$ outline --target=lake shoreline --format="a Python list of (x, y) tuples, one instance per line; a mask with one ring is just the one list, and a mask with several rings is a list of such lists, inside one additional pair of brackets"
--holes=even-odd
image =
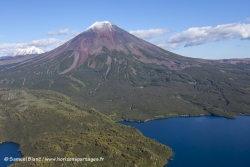
[(20, 148), (21, 148), (21, 144), (15, 142), (9, 141), (2, 141), (4, 142), (0, 142), (0, 146), (1, 145), (5, 143), (11, 143), (15, 144), (19, 146), (18, 152), (20, 152), (20, 153), (24, 158), (24, 156), (21, 151)]
[(140, 120), (130, 120), (122, 119), (115, 122), (117, 123), (125, 121), (123, 122), (129, 122), (144, 123), (151, 121), (160, 120), (172, 118), (176, 118), (191, 117), (208, 117), (206, 116), (219, 117), (229, 119), (237, 119), (238, 116), (250, 116), (250, 114), (245, 114), (244, 113), (240, 114), (235, 115), (235, 117), (231, 118), (232, 117), (217, 116), (219, 115), (208, 114), (192, 115), (187, 114), (185, 115), (172, 116), (159, 118), (152, 119)]
[[(235, 167), (234, 166), (248, 167), (248, 161), (250, 153), (250, 141), (248, 140), (250, 137), (250, 115), (239, 114), (235, 119), (230, 119), (223, 117), (214, 116), (192, 117), (184, 118), (186, 117), (176, 117), (172, 119), (163, 119), (154, 121), (150, 121), (145, 124), (140, 124), (143, 122), (131, 122), (125, 121), (120, 123), (127, 126), (133, 127), (140, 131), (143, 135), (160, 143), (169, 146), (173, 151), (172, 157), (168, 158), (168, 163), (163, 167), (195, 166), (194, 167), (202, 166), (207, 167), (214, 166), (215, 162), (219, 166)], [(212, 159), (214, 161), (208, 161)]]

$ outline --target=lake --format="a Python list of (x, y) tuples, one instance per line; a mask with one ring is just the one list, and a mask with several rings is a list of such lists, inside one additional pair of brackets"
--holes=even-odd
[(207, 116), (202, 117), (180, 117), (158, 120), (150, 121), (145, 123), (125, 122), (120, 122), (120, 123), (134, 127), (141, 131), (146, 136), (171, 147), (174, 153), (173, 161), (169, 161), (168, 167), (182, 167), (186, 166), (195, 167), (237, 167), (235, 166), (244, 167), (250, 167), (250, 116), (238, 116), (237, 119), (228, 119), (219, 117)]
[(9, 157), (16, 158), (21, 158), (23, 157), (21, 153), (17, 150), (19, 150), (19, 145), (15, 143), (9, 142), (5, 142), (1, 144), (0, 145), (0, 167), (7, 167), (9, 165), (15, 163), (9, 160), (12, 159)]

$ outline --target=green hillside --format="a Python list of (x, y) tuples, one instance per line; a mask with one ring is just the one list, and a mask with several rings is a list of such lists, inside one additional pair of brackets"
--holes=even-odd
[[(116, 51), (110, 51), (103, 47), (103, 53), (96, 56), (90, 56), (83, 65), (65, 74), (60, 74), (60, 67), (65, 65), (65, 59), (72, 53), (68, 51), (54, 58), (50, 61), (44, 60), (37, 62), (30, 63), (5, 70), (0, 77), (0, 86), (18, 88), (23, 87), (31, 89), (44, 89), (56, 91), (70, 96), (75, 101), (89, 105), (97, 109), (114, 120), (145, 121), (151, 119), (167, 118), (177, 116), (189, 116), (212, 115), (234, 118), (237, 114), (250, 114), (250, 89), (249, 85), (250, 77), (250, 65), (242, 63), (229, 64), (216, 61), (208, 61), (188, 58), (177, 56), (178, 61), (176, 63), (185, 63), (180, 60), (188, 62), (194, 66), (179, 70), (174, 70), (162, 65), (158, 65), (150, 63), (146, 64), (139, 61), (134, 55)], [(175, 54), (169, 52), (169, 57), (174, 58)], [(0, 66), (3, 70), (7, 67)], [(113, 59), (108, 63), (108, 59)], [(146, 56), (150, 53), (144, 53)]]
[(64, 166), (127, 166), (156, 166), (160, 167), (167, 163), (167, 159), (172, 155), (172, 150), (168, 147), (148, 138), (144, 137), (139, 131), (134, 128), (125, 126), (114, 122), (108, 117), (102, 114), (98, 111), (88, 106), (71, 101), (69, 97), (59, 93), (51, 91), (40, 90), (14, 89), (0, 89), (0, 142), (9, 141), (21, 144), (20, 151), (26, 157), (37, 157), (53, 158), (58, 157), (62, 158), (66, 157), (71, 158), (104, 158), (104, 161), (92, 162), (44, 162), (17, 162), (11, 166), (25, 167), (30, 166), (41, 166), (45, 167)]

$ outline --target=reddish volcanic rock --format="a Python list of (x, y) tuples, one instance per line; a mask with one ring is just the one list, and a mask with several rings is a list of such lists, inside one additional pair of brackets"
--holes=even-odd
[[(59, 73), (64, 74), (80, 66), (90, 57), (94, 57), (103, 52), (103, 47), (106, 47), (110, 52), (115, 51), (122, 52), (132, 57), (138, 61), (149, 64), (163, 65), (171, 69), (180, 70), (190, 66), (184, 57), (177, 55), (175, 60), (169, 57), (170, 53), (172, 56), (173, 54), (162, 49), (131, 34), (124, 30), (109, 22), (105, 21), (106, 22), (97, 22), (92, 25), (83, 32), (69, 41), (53, 50), (42, 55), (37, 57), (35, 61), (32, 61), (33, 64), (42, 60), (46, 60), (50, 62), (58, 58), (58, 56), (66, 51), (73, 51), (66, 57), (74, 57), (73, 63), (66, 69)], [(89, 64), (89, 67), (94, 68), (95, 66), (93, 63)], [(110, 56), (111, 60), (112, 63), (113, 59)], [(20, 62), (17, 59), (16, 62)], [(6, 64), (3, 61), (2, 64)]]
[[(105, 21), (106, 22), (97, 22), (92, 25), (83, 32), (74, 38), (57, 48), (52, 51), (47, 53), (45, 57), (49, 57), (52, 58), (68, 50), (73, 50), (73, 54), (69, 56), (74, 56), (74, 62), (69, 68), (62, 72), (63, 73), (69, 72), (71, 70), (82, 65), (88, 58), (90, 56), (95, 56), (103, 52), (102, 50), (104, 46), (111, 51), (114, 50), (123, 52), (127, 54), (132, 54), (140, 57), (135, 57), (140, 61), (146, 63), (151, 63), (159, 65), (164, 65), (172, 69), (182, 69), (190, 65), (187, 65), (180, 67), (172, 60), (167, 57), (168, 53), (163, 51), (163, 50), (156, 46), (136, 37), (122, 29), (113, 24), (109, 22)], [(156, 57), (154, 58), (149, 58), (143, 54), (140, 50), (144, 50), (146, 52)]]

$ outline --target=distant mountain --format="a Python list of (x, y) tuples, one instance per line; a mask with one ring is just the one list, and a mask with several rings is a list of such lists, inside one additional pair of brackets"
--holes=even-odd
[(133, 35), (113, 24), (106, 21), (104, 22), (96, 22), (80, 34), (52, 51), (41, 54), (31, 58), (25, 57), (16, 58), (11, 60), (0, 60), (0, 86), (5, 87), (23, 87), (35, 89), (49, 89), (66, 94), (75, 100), (93, 106), (115, 120), (123, 119), (137, 121), (141, 121), (178, 116), (218, 115), (230, 118), (234, 118), (236, 114), (250, 114), (250, 89), (249, 85), (250, 77), (250, 70), (249, 59), (243, 59), (221, 60), (216, 61), (190, 58), (184, 57), (162, 49)]
[(14, 52), (12, 56), (22, 55), (33, 54), (41, 54), (45, 52), (41, 49), (34, 46), (31, 46), (31, 47), (24, 49), (19, 49), (15, 52)]

